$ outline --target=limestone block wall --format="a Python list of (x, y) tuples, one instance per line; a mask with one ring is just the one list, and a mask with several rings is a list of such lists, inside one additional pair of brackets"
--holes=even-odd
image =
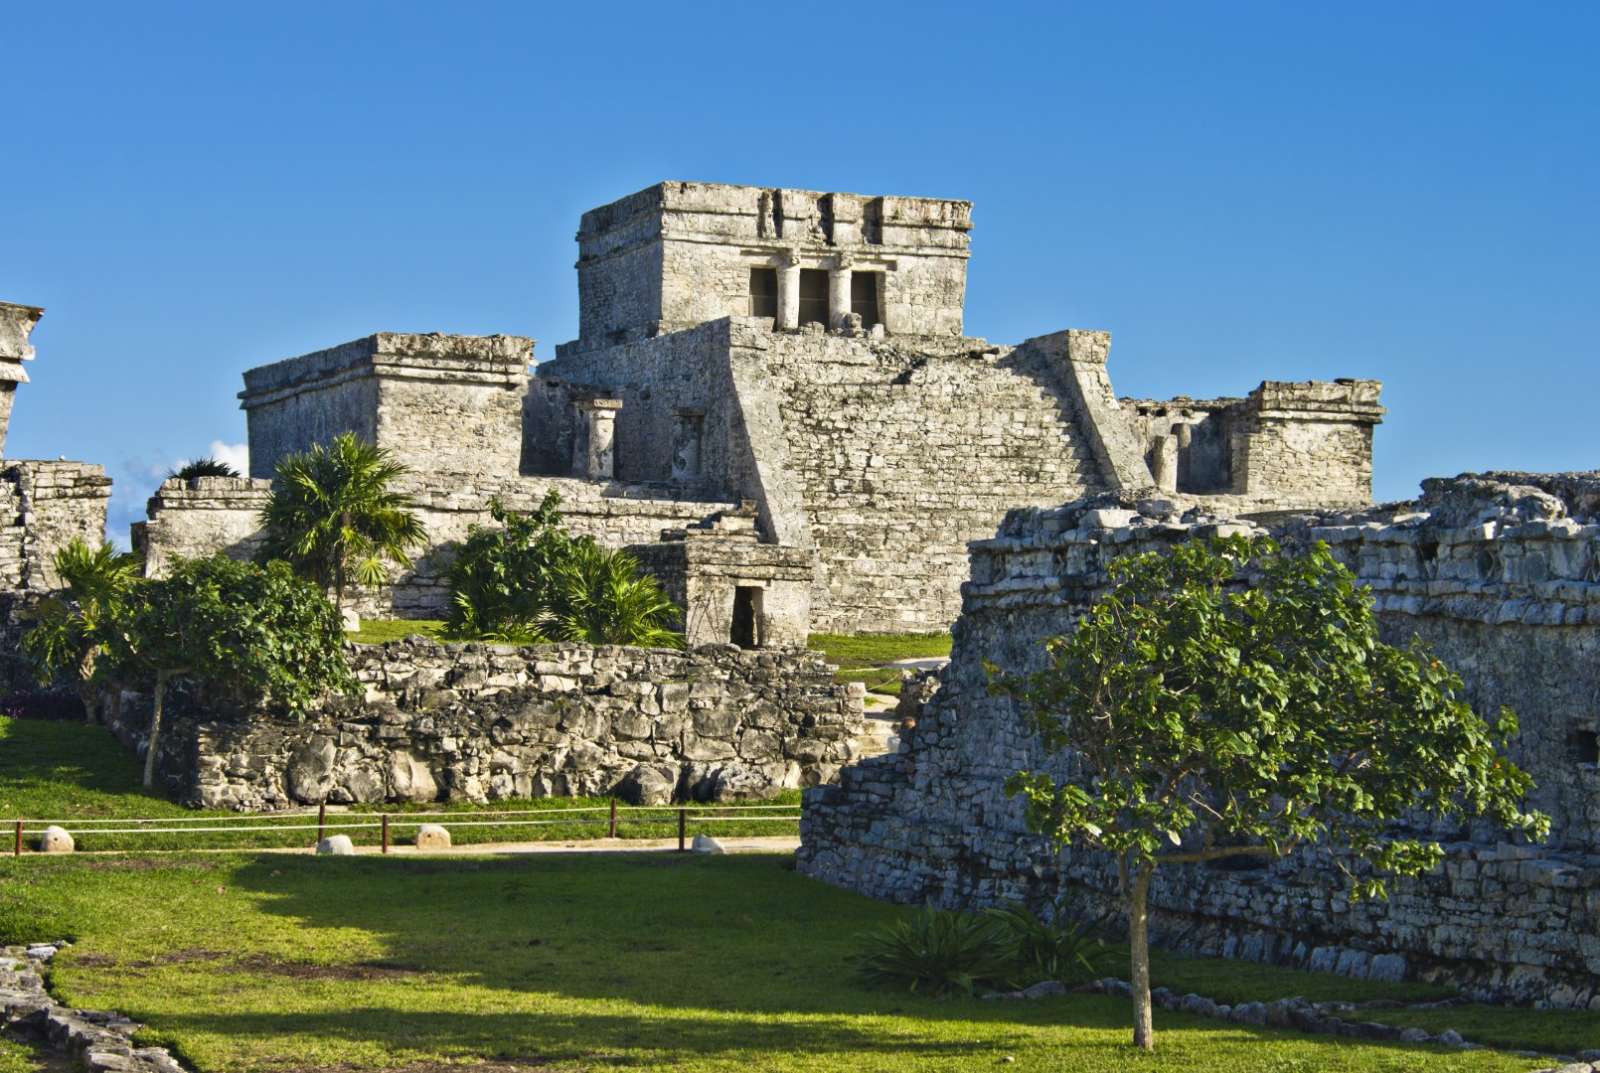
[(808, 549), (758, 542), (753, 511), (725, 512), (717, 521), (666, 533), (663, 540), (630, 548), (645, 570), (660, 580), (669, 597), (684, 611), (684, 632), (689, 645), (733, 642), (748, 647), (805, 647), (810, 629), (813, 556)]
[(1372, 432), (1385, 411), (1378, 403), (1382, 385), (1370, 380), (1295, 382), (1264, 381), (1248, 397), (1197, 400), (1182, 396), (1169, 400), (1120, 400), (1138, 432), (1140, 447), (1157, 487), (1171, 493), (1248, 496), (1279, 509), (1363, 506), (1371, 501)]
[[(567, 645), (525, 647), (434, 643), (416, 639), (379, 646), (350, 646), (351, 663), (366, 692), (360, 700), (331, 701), (299, 720), (259, 711), (245, 714), (189, 696), (163, 737), (160, 776), (186, 800), (200, 806), (252, 810), (320, 803), (457, 800), (480, 802), (531, 797), (618, 793), (636, 801), (761, 799), (784, 789), (827, 782), (854, 756), (863, 718), (859, 695), (833, 682), (829, 665), (807, 651), (747, 652), (724, 646), (684, 651)], [(148, 708), (129, 704), (119, 732), (130, 745), (142, 745)]]
[(1234, 494), (1269, 494), (1286, 503), (1332, 506), (1358, 506), (1370, 503), (1373, 428), (1384, 412), (1377, 402), (1381, 385), (1372, 380), (1340, 380), (1331, 382), (1263, 382), (1247, 399), (1230, 426), (1232, 445), (1231, 469)]
[(913, 347), (835, 336), (774, 334), (762, 338), (761, 362), (776, 382), (787, 466), (802, 494), (804, 516), (818, 556), (812, 599), (815, 628), (843, 632), (909, 632), (941, 629), (957, 618), (960, 586), (967, 574), (967, 542), (990, 534), (1010, 507), (1062, 501), (1108, 486), (1084, 428), (1083, 416), (1054, 357), (1038, 346), (994, 347), (973, 339), (943, 348)]
[[(1329, 857), (1308, 851), (1259, 870), (1240, 871), (1197, 865), (1160, 871), (1152, 894), (1156, 938), (1170, 947), (1377, 977), (1454, 981), (1478, 997), (1600, 1008), (1600, 848), (1596, 818), (1600, 781), (1593, 742), (1600, 727), (1596, 650), (1600, 635), (1600, 527), (1593, 516), (1567, 517), (1578, 501), (1538, 491), (1463, 495), (1452, 481), (1406, 511), (1297, 520), (1278, 530), (1287, 542), (1326, 539), (1374, 590), (1383, 631), (1397, 644), (1419, 633), (1465, 677), (1475, 706), (1512, 705), (1523, 720), (1512, 754), (1539, 782), (1533, 801), (1554, 817), (1548, 846), (1510, 845), (1473, 828), (1444, 832), (1448, 861), (1435, 874), (1394, 884), (1388, 902), (1352, 903)], [(903, 751), (851, 767), (836, 787), (808, 794), (799, 862), (807, 874), (879, 897), (956, 906), (1070, 894), (1084, 913), (1115, 909), (1115, 879), (1103, 855), (1053, 850), (1026, 831), (1019, 806), (1001, 786), (1011, 772), (1050, 764), (1008, 700), (988, 695), (983, 660), (1021, 671), (1039, 665), (1042, 639), (1066, 630), (1106, 584), (1105, 565), (1114, 556), (1218, 531), (1194, 500), (1135, 503), (1104, 497), (1058, 509), (1017, 512), (993, 540), (976, 543), (952, 662)]]
[(76, 537), (96, 548), (106, 539), (106, 512), (112, 483), (100, 465), (67, 461), (9, 460), (0, 463), (0, 589), (43, 593), (59, 588), (60, 582), (54, 568), (54, 555)]
[(444, 470), (514, 474), (520, 469), (523, 410), (533, 340), (514, 336), (471, 336), (382, 332), (349, 343), (247, 371), (240, 405), (247, 411), (252, 477), (271, 478), (281, 458), (348, 431), (391, 451), (399, 461), (419, 471)]
[(579, 231), (580, 348), (592, 349), (673, 332), (716, 319), (754, 315), (751, 269), (775, 272), (778, 307), (765, 313), (769, 323), (799, 326), (785, 311), (800, 294), (802, 271), (823, 272), (839, 301), (829, 301), (830, 314), (848, 312), (851, 273), (872, 273), (877, 297), (874, 317), (889, 334), (960, 336), (972, 206), (966, 201), (853, 194), (667, 181), (584, 214)]
[[(540, 364), (528, 407), (534, 414), (526, 430), (530, 456), (541, 459), (540, 473), (571, 473), (574, 399), (600, 391), (624, 403), (615, 420), (614, 471), (618, 481), (670, 483), (685, 489), (723, 490), (735, 487), (740, 416), (727, 360), (733, 336), (755, 333), (755, 323), (721, 320), (651, 339), (594, 350), (566, 349), (556, 361)], [(701, 429), (697, 463), (692, 473), (675, 472), (673, 445), (688, 417)]]
[(132, 546), (143, 558), (146, 577), (166, 576), (178, 558), (198, 558), (221, 552), (240, 560), (252, 558), (262, 542), (261, 513), (270, 501), (272, 481), (266, 479), (206, 477), (183, 479), (173, 477), (164, 481), (147, 503), (147, 522), (134, 524)]

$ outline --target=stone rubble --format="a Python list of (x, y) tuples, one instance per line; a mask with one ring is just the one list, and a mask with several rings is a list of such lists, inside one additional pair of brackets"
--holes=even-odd
[(135, 1046), (131, 1038), (142, 1026), (118, 1014), (66, 1007), (52, 1000), (43, 981), (47, 962), (65, 943), (0, 947), (0, 1027), (23, 1037), (34, 1039), (75, 1061), (87, 1073), (184, 1073), (183, 1067), (164, 1048)]

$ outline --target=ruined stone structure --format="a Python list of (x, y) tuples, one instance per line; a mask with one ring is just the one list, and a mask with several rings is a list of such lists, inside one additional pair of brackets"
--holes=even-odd
[[(1377, 382), (1263, 383), (1248, 399), (1119, 404), (1107, 376), (1108, 333), (1070, 330), (999, 346), (962, 334), (971, 204), (961, 201), (672, 182), (660, 184), (583, 215), (579, 232), (580, 335), (529, 376), (532, 339), (384, 333), (246, 372), (241, 400), (249, 418), (252, 479), (269, 480), (280, 458), (347, 429), (393, 451), (412, 468), (431, 551), (373, 600), (368, 611), (438, 615), (447, 596), (440, 579), (470, 523), (486, 521), (489, 496), (530, 505), (556, 487), (573, 530), (636, 549), (680, 593), (701, 592), (700, 639), (797, 638), (809, 629), (903, 631), (945, 628), (957, 617), (968, 541), (989, 535), (1010, 507), (1051, 504), (1100, 491), (1157, 488), (1221, 496), (1240, 512), (1368, 502), (1372, 428), (1382, 416)], [(168, 485), (152, 500), (142, 544), (155, 571), (173, 555), (248, 546), (256, 486)], [(753, 503), (757, 526), (734, 539), (725, 523)]]
[[(1448, 861), (1432, 875), (1393, 883), (1388, 902), (1353, 902), (1326, 852), (1306, 851), (1263, 868), (1196, 865), (1160, 869), (1152, 890), (1153, 936), (1166, 946), (1365, 976), (1453, 981), (1478, 997), (1600, 1008), (1600, 584), (1600, 474), (1559, 476), (1501, 474), (1426, 482), (1421, 501), (1362, 512), (1281, 518), (1271, 529), (1288, 546), (1324, 539), (1373, 591), (1385, 639), (1399, 644), (1418, 634), (1465, 679), (1473, 707), (1488, 713), (1509, 704), (1522, 720), (1511, 754), (1538, 782), (1531, 802), (1554, 820), (1548, 845), (1512, 845), (1475, 828), (1429, 832), (1447, 843)], [(1132, 498), (1106, 495), (1057, 508), (1015, 511), (994, 538), (976, 543), (952, 660), (902, 751), (847, 768), (838, 785), (807, 794), (799, 862), (805, 873), (879, 897), (954, 906), (1071, 894), (1091, 914), (1115, 907), (1116, 880), (1103, 853), (1056, 852), (1026, 831), (1019, 802), (1006, 798), (1002, 784), (1016, 770), (1047, 766), (1041, 749), (1008, 699), (989, 695), (983, 660), (1017, 671), (1038, 667), (1044, 638), (1064, 632), (1107, 584), (1106, 563), (1114, 557), (1220, 531), (1253, 531), (1251, 522), (1209, 515), (1212, 503), (1187, 497)]]
[[(351, 666), (366, 692), (360, 700), (330, 700), (300, 719), (263, 711), (243, 712), (200, 698), (189, 697), (162, 736), (160, 775), (180, 798), (202, 807), (264, 809), (306, 804), (452, 800), (484, 801), (557, 795), (618, 794), (643, 805), (680, 800), (747, 800), (826, 781), (857, 754), (863, 719), (860, 692), (835, 683), (822, 657), (805, 651), (749, 652), (726, 644), (685, 651), (577, 645), (513, 646), (437, 643), (414, 639), (380, 646), (349, 645)], [(128, 705), (117, 731), (134, 748), (142, 746), (148, 718), (140, 706)]]
[[(78, 537), (97, 547), (105, 538), (106, 507), (112, 485), (101, 466), (62, 460), (21, 460), (0, 458), (0, 593), (35, 594), (59, 587), (53, 563), (56, 551)], [(21, 363), (36, 356), (28, 338), (44, 311), (36, 307), (0, 302), (0, 450), (4, 446), (17, 385), (29, 382)]]

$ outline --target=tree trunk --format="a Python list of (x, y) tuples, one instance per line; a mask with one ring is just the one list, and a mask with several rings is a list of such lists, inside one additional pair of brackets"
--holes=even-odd
[(164, 692), (168, 676), (167, 672), (157, 671), (154, 692), (153, 712), (143, 776), (143, 786), (148, 789), (153, 786), (159, 740), (159, 734), (163, 711)]
[(78, 669), (79, 687), (78, 692), (85, 711), (86, 722), (92, 724), (96, 722), (96, 709), (99, 698), (99, 690), (92, 682), (95, 658), (92, 648), (80, 658)]
[(1145, 1051), (1153, 1050), (1154, 1044), (1148, 941), (1148, 892), (1153, 866), (1147, 864), (1140, 866), (1128, 891), (1129, 905), (1129, 933), (1131, 968), (1130, 983), (1134, 1014), (1134, 1044)]

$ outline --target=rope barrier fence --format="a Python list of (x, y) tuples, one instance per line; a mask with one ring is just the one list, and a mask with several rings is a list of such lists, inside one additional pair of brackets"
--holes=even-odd
[(675, 825), (679, 851), (687, 849), (691, 824), (796, 824), (800, 818), (800, 806), (792, 804), (621, 805), (614, 800), (605, 805), (537, 809), (434, 810), (374, 813), (328, 812), (326, 803), (314, 813), (299, 811), (287, 814), (143, 818), (119, 817), (85, 817), (65, 819), (16, 818), (13, 822), (13, 856), (23, 856), (28, 835), (44, 835), (49, 828), (60, 828), (72, 836), (90, 839), (90, 848), (100, 852), (140, 852), (138, 845), (102, 847), (91, 844), (102, 837), (174, 836), (180, 840), (202, 835), (249, 836), (249, 845), (181, 848), (221, 848), (266, 849), (305, 848), (307, 839), (273, 839), (269, 836), (315, 832), (315, 842), (321, 842), (330, 832), (379, 831), (382, 852), (389, 852), (393, 830), (419, 828), (438, 820), (450, 829), (581, 827), (604, 827), (603, 831), (570, 835), (572, 841), (617, 838), (624, 822), (640, 837), (639, 826), (661, 827), (669, 838)]

